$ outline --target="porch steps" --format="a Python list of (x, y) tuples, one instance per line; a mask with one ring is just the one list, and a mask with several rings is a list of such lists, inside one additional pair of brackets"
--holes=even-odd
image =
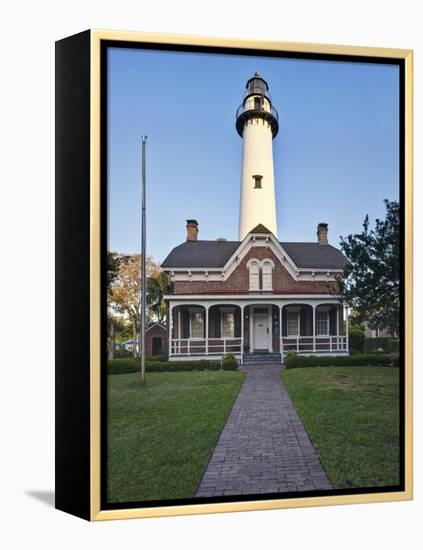
[(243, 365), (254, 364), (260, 364), (260, 365), (264, 364), (281, 363), (281, 353), (253, 353), (249, 354), (244, 354), (243, 359)]

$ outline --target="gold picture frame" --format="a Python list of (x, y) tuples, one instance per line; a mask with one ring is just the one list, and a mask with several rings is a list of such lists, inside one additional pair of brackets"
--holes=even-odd
[[(89, 396), (87, 415), (89, 415), (89, 443), (84, 457), (89, 456), (89, 464), (81, 484), (88, 483), (80, 505), (76, 503), (77, 498), (69, 505), (67, 495), (71, 481), (59, 481), (59, 501), (56, 507), (93, 521), (118, 519), (201, 514), (333, 505), (408, 500), (412, 499), (413, 474), (412, 399), (412, 362), (413, 320), (412, 316), (413, 208), (413, 50), (368, 47), (251, 40), (105, 30), (92, 30), (85, 33), (79, 53), (75, 53), (71, 37), (58, 42), (58, 64), (64, 64), (61, 52), (65, 47), (76, 64), (79, 55), (86, 56), (86, 49), (89, 44), (89, 59), (83, 58), (88, 62), (89, 82), (89, 172), (89, 232), (87, 236), (89, 243), (89, 325), (88, 343), (89, 359), (84, 368), (89, 364), (89, 385), (86, 389)], [(101, 45), (104, 41), (113, 42), (137, 43), (162, 44), (178, 46), (195, 46), (232, 49), (288, 52), (302, 54), (401, 59), (404, 65), (404, 175), (405, 189), (404, 252), (405, 318), (404, 341), (405, 358), (404, 415), (404, 489), (400, 491), (318, 496), (223, 502), (216, 502), (139, 508), (127, 507), (110, 510), (101, 508), (101, 285), (101, 249), (100, 245), (102, 216), (100, 189), (101, 183)], [(67, 419), (73, 413), (72, 404), (67, 412), (62, 412), (66, 380), (61, 380), (61, 373), (58, 378), (59, 406), (60, 411), (58, 430), (68, 430)], [(63, 455), (67, 447), (60, 439), (59, 462), (57, 477), (61, 479), (66, 460)], [(63, 370), (63, 355), (55, 367)], [(58, 94), (58, 110), (62, 95)], [(73, 481), (79, 474), (74, 470)], [(86, 385), (88, 378), (84, 378), (82, 384)], [(66, 425), (61, 424), (62, 415)]]

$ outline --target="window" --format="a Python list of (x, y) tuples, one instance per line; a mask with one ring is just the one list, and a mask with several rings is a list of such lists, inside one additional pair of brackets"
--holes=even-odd
[(203, 321), (203, 313), (199, 311), (195, 312), (192, 311), (190, 315), (190, 338), (204, 338)]
[(264, 262), (262, 269), (262, 289), (265, 290), (272, 290), (272, 266), (270, 262)]
[(235, 316), (234, 312), (223, 311), (221, 315), (221, 337), (234, 337), (235, 331)]
[(259, 97), (254, 97), (254, 109), (256, 110), (260, 110), (261, 108), (261, 103), (262, 105), (261, 98)]
[(287, 336), (298, 336), (299, 334), (299, 318), (298, 311), (289, 311), (288, 309), (287, 314)]
[(259, 175), (255, 175), (253, 176), (254, 182), (254, 188), (257, 189), (261, 189), (262, 187), (262, 182), (263, 176)]
[(329, 335), (329, 318), (328, 311), (322, 310), (324, 311), (317, 311), (316, 314), (316, 334), (319, 335)]
[(250, 290), (260, 290), (260, 270), (258, 262), (255, 261), (250, 264), (249, 271), (249, 282)]

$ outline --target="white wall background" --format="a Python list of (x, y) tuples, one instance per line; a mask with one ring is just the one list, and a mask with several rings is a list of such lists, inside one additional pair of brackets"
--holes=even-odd
[[(422, 238), (421, 198), (422, 138), (421, 132), (422, 42), (420, 1), (358, 0), (351, 2), (336, 0), (245, 1), (210, 0), (206, 3), (191, 1), (75, 0), (71, 2), (39, 0), (35, 2), (14, 0), (2, 4), (0, 104), (1, 159), (0, 176), (1, 310), (1, 339), (0, 418), (2, 423), (0, 445), (0, 498), (1, 514), (0, 543), (5, 548), (122, 548), (126, 546), (150, 548), (267, 548), (271, 547), (329, 549), (385, 548), (421, 548), (422, 488), (422, 400), (416, 399), (415, 462), (415, 502), (410, 502), (147, 520), (120, 521), (92, 525), (57, 511), (29, 493), (38, 492), (48, 500), (53, 487), (53, 260), (54, 40), (91, 27), (297, 41), (415, 48), (415, 135), (416, 241)], [(418, 397), (422, 389), (421, 364), (417, 355), (415, 373), (415, 392)], [(415, 264), (417, 269), (421, 266), (422, 248), (415, 247)], [(416, 287), (416, 311), (421, 303), (422, 291)], [(421, 321), (415, 325), (416, 341), (422, 328)]]

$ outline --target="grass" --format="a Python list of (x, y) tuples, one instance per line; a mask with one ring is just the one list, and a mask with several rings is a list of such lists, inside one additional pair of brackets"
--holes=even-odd
[(108, 501), (112, 503), (138, 501), (185, 498), (193, 497), (211, 454), (241, 386), (245, 375), (241, 372), (201, 371), (202, 372), (148, 373), (144, 389), (139, 386), (139, 374), (108, 375)]
[(387, 367), (313, 367), (309, 368), (287, 370), (281, 373), (289, 394), (306, 429), (317, 451), (334, 488), (370, 487), (399, 485), (400, 440), (399, 435), (399, 369)]

